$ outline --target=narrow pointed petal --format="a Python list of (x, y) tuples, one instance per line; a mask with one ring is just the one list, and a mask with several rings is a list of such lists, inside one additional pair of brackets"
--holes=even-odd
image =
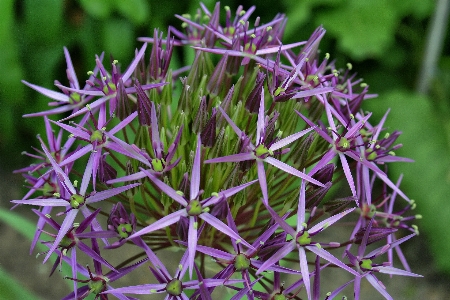
[(75, 88), (80, 88), (79, 84), (75, 71), (70, 55), (68, 49), (65, 47), (63, 47), (65, 57), (66, 61), (67, 69), (67, 73), (69, 81), (73, 84)]
[(198, 135), (197, 138), (197, 144), (192, 169), (190, 187), (190, 200), (195, 200), (198, 196), (200, 185), (200, 173), (201, 161), (200, 163), (201, 155), (201, 144), (200, 135)]
[(68, 157), (63, 160), (59, 165), (62, 167), (63, 166), (65, 166), (75, 161), (86, 154), (92, 151), (93, 149), (92, 143), (87, 145), (79, 149)]
[(224, 117), (235, 132), (238, 136), (238, 137), (242, 137), (243, 132), (237, 127), (237, 126), (226, 113), (220, 106), (218, 108), (221, 112)]
[(66, 215), (66, 216), (56, 237), (55, 240), (43, 261), (45, 263), (56, 249), (59, 245), (64, 236), (66, 235), (69, 230), (73, 225), (73, 222), (78, 213), (78, 209), (71, 209)]
[(38, 198), (40, 199), (35, 199), (17, 200), (13, 200), (11, 201), (12, 203), (21, 204), (33, 205), (46, 207), (47, 206), (55, 207), (68, 206), (69, 204), (66, 200), (62, 199), (42, 199)]
[(312, 234), (327, 228), (328, 227), (335, 223), (342, 218), (356, 209), (356, 207), (344, 211), (330, 217), (318, 223), (312, 227), (307, 231), (311, 234)]
[(369, 118), (370, 118), (371, 114), (370, 112), (369, 114), (359, 121), (349, 129), (345, 135), (346, 138), (354, 136), (356, 134), (358, 134), (361, 129)]
[(269, 149), (270, 150), (274, 151), (279, 149), (295, 141), (306, 134), (313, 130), (313, 128), (309, 128), (293, 134), (287, 137), (282, 139), (277, 142), (273, 143)]
[[(125, 287), (108, 290), (104, 291), (103, 293), (109, 294), (110, 293), (119, 293), (140, 294), (150, 294), (161, 293), (165, 293), (165, 291), (166, 283), (162, 284), (146, 284), (142, 285)], [(158, 290), (162, 290), (159, 292), (155, 292)]]
[(204, 163), (212, 163), (231, 162), (238, 162), (255, 159), (254, 155), (250, 152), (246, 152), (248, 153), (242, 153), (234, 154), (222, 157), (215, 158), (204, 161)]
[(310, 275), (308, 267), (308, 262), (306, 257), (306, 253), (303, 247), (298, 247), (300, 268), (302, 275), (302, 277), (306, 291), (308, 298), (308, 300), (311, 300), (311, 292), (310, 279)]
[(95, 157), (95, 153), (97, 152), (92, 152), (90, 156), (84, 172), (79, 192), (80, 195), (85, 196), (86, 194), (87, 189), (90, 182), (91, 177), (93, 168), (93, 162)]
[(371, 285), (384, 297), (389, 300), (393, 300), (392, 296), (387, 292), (384, 286), (385, 285), (380, 284), (379, 280), (373, 275), (371, 274), (369, 274), (365, 277)]
[(161, 159), (163, 150), (161, 146), (162, 146), (160, 138), (160, 134), (158, 126), (158, 120), (156, 114), (156, 108), (154, 102), (151, 102), (151, 123), (152, 141), (152, 145), (154, 149), (156, 157)]
[(391, 246), (384, 251), (382, 251), (385, 246), (385, 245), (381, 247), (376, 249), (365, 255), (365, 257), (371, 257), (376, 255), (378, 256), (390, 249), (396, 248), (399, 245), (413, 237), (417, 235), (414, 233), (409, 235), (395, 241), (389, 244)]
[(87, 198), (86, 197), (86, 202), (90, 204), (93, 203), (97, 202), (110, 198), (127, 190), (135, 187), (140, 185), (140, 183), (136, 183), (132, 184), (120, 187), (109, 189), (104, 191), (98, 192), (91, 196)]
[(203, 213), (199, 215), (199, 217), (209, 224), (214, 227), (218, 230), (239, 242), (243, 244), (247, 247), (254, 250), (253, 246), (252, 246), (248, 243), (235, 232), (220, 220), (208, 213)]
[[(131, 181), (138, 180), (143, 178), (146, 177), (146, 174), (142, 171), (129, 175), (125, 176), (111, 180), (107, 181), (107, 184), (112, 184), (120, 182)], [(151, 170), (146, 170), (149, 171)]]
[(147, 45), (147, 43), (144, 43), (144, 44), (141, 48), (136, 56), (125, 72), (124, 74), (123, 72), (122, 78), (123, 82), (126, 82), (134, 72), (137, 66), (137, 65), (143, 56), (144, 56)]
[(295, 94), (294, 95), (292, 98), (293, 99), (303, 98), (318, 95), (316, 94), (321, 94), (333, 92), (335, 88), (333, 87), (324, 87), (320, 88), (316, 88), (299, 92)]
[(127, 156), (137, 160), (148, 166), (151, 166), (147, 158), (145, 158), (142, 154), (138, 153), (134, 147), (115, 137), (107, 132), (105, 132), (105, 135), (111, 140), (119, 147), (123, 149), (124, 150), (118, 151), (118, 152), (122, 153)]
[(111, 270), (118, 272), (114, 267), (96, 252), (89, 247), (81, 241), (79, 241), (77, 247), (83, 252), (92, 258), (96, 261), (102, 264), (107, 267)]
[(99, 96), (104, 96), (104, 94), (102, 91), (96, 90), (89, 90), (78, 88), (67, 87), (59, 83), (56, 83), (55, 86), (61, 89), (66, 90), (73, 93), (77, 93), (82, 95)]
[(133, 113), (128, 116), (128, 117), (123, 120), (113, 128), (110, 131), (109, 129), (109, 134), (113, 135), (124, 128), (127, 125), (132, 121), (133, 121), (136, 116), (137, 116), (137, 112), (133, 112)]
[[(358, 199), (358, 194), (357, 196), (355, 185), (351, 171), (349, 165), (345, 156), (343, 153), (338, 153), (338, 154), (340, 158), (343, 170), (353, 196), (356, 199)], [(358, 204), (358, 201), (355, 202)]]
[(347, 151), (345, 154), (349, 156), (360, 163), (361, 163), (366, 166), (373, 171), (374, 171), (377, 176), (387, 184), (390, 188), (396, 192), (404, 199), (409, 202), (411, 201), (395, 184), (391, 181), (385, 173), (381, 170), (372, 162), (365, 160), (361, 160), (357, 155), (350, 151)]
[(303, 230), (303, 224), (305, 223), (306, 219), (305, 214), (306, 216), (306, 211), (305, 186), (306, 185), (304, 180), (302, 180), (300, 188), (299, 199), (297, 214), (297, 232), (299, 232)]
[(379, 270), (380, 274), (381, 273), (393, 275), (397, 275), (415, 277), (424, 277), (421, 275), (417, 274), (404, 270), (389, 266), (381, 266), (375, 268)]
[(172, 188), (157, 178), (152, 174), (146, 170), (145, 170), (141, 168), (141, 172), (142, 170), (158, 188), (165, 193), (174, 200), (180, 204), (185, 207), (188, 205), (187, 201)]
[(195, 224), (196, 222), (195, 217), (191, 216), (189, 218), (188, 240), (188, 262), (189, 274), (189, 278), (192, 279), (192, 275), (194, 266), (194, 262), (195, 258), (197, 244), (198, 238), (197, 233), (197, 229)]
[(296, 176), (316, 185), (324, 188), (324, 184), (309, 176), (288, 165), (287, 164), (276, 159), (272, 157), (268, 157), (263, 160), (266, 162), (286, 172)]
[(225, 198), (226, 199), (230, 197), (249, 186), (256, 182), (258, 180), (254, 180), (247, 183), (243, 184), (239, 186), (230, 188), (224, 191), (218, 192), (219, 196), (217, 197), (213, 197), (207, 201), (203, 203), (202, 204), (203, 207), (208, 207), (206, 206), (214, 205), (218, 202)]
[(77, 106), (73, 105), (63, 105), (56, 108), (45, 111), (33, 113), (25, 114), (22, 116), (27, 118), (30, 117), (39, 117), (51, 115), (58, 114), (66, 112), (71, 111), (77, 108)]
[(69, 190), (71, 194), (76, 194), (76, 191), (73, 185), (70, 181), (68, 177), (58, 164), (56, 162), (53, 157), (49, 152), (47, 148), (41, 139), (39, 137), (41, 144), (42, 148), (44, 151), (52, 166), (60, 180), (60, 181), (64, 182), (65, 185)]
[(324, 131), (299, 112), (295, 110), (296, 113), (310, 126), (323, 138), (328, 142), (328, 143), (333, 144), (333, 139)]
[(280, 260), (290, 253), (295, 249), (295, 243), (291, 242), (285, 245), (281, 248), (273, 255), (263, 263), (257, 271), (256, 274), (257, 275), (261, 274), (263, 272)]
[(264, 98), (264, 87), (261, 87), (261, 96), (260, 105), (258, 113), (257, 125), (256, 134), (256, 144), (260, 144), (264, 141), (261, 140), (265, 138), (265, 117)]
[(227, 252), (213, 248), (205, 246), (199, 245), (197, 245), (197, 251), (208, 255), (213, 257), (227, 261), (231, 261), (233, 260), (235, 256)]
[(65, 94), (60, 92), (56, 92), (52, 90), (35, 85), (27, 82), (28, 81), (22, 80), (22, 84), (23, 83), (29, 87), (42, 94), (52, 99), (63, 102), (69, 103), (70, 97)]
[(356, 271), (345, 264), (326, 250), (322, 248), (320, 248), (314, 245), (309, 245), (311, 246), (305, 246), (305, 248), (306, 248), (312, 252), (333, 264), (334, 264), (356, 276), (360, 276), (359, 275)]
[(128, 238), (128, 239), (132, 239), (151, 232), (167, 227), (179, 221), (180, 217), (183, 216), (187, 216), (186, 210), (182, 208), (182, 210), (177, 211), (166, 216), (146, 227), (135, 233)]
[(263, 195), (263, 201), (266, 206), (268, 206), (268, 200), (269, 202), (268, 196), (268, 192), (266, 175), (263, 161), (259, 160), (256, 160), (257, 165), (258, 177), (260, 183), (260, 187)]

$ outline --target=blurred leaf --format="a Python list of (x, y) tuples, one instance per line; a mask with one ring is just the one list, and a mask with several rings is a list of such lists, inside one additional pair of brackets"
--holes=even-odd
[[(63, 58), (63, 54), (64, 36), (62, 30), (64, 28), (64, 2), (57, 0), (42, 0), (38, 1), (26, 0), (24, 3), (24, 15), (21, 24), (21, 32), (25, 35), (25, 39), (19, 40), (23, 57), (27, 58), (22, 62), (26, 73), (23, 79), (35, 84), (49, 88), (53, 87), (56, 66)], [(27, 97), (26, 107), (20, 113), (27, 113), (48, 110), (47, 104), (49, 99), (26, 87)], [(30, 132), (43, 131), (44, 126), (42, 121), (26, 121), (19, 124), (25, 126)], [(37, 127), (33, 126), (37, 123)]]
[(14, 280), (11, 276), (0, 267), (0, 284), (1, 298), (4, 299), (14, 300), (17, 299), (24, 299), (37, 300), (41, 298), (33, 294), (24, 288), (23, 284), (19, 281)]
[[(32, 242), (36, 229), (36, 225), (27, 219), (20, 215), (9, 210), (0, 207), (0, 220), (22, 235), (26, 238)], [(71, 276), (72, 273), (71, 268), (68, 264), (62, 264), (62, 272), (56, 272), (64, 276)], [(49, 250), (47, 249), (49, 248), (39, 243), (36, 246), (39, 251), (42, 252)], [(73, 284), (70, 280), (65, 281), (71, 290), (73, 288)], [(1, 299), (34, 299), (32, 298), (25, 297), (13, 298), (0, 298)], [(2, 291), (1, 297), (3, 295), (2, 282), (3, 282), (0, 275), (0, 291)], [(57, 254), (52, 254), (53, 257)]]
[(387, 48), (393, 43), (395, 37), (394, 33), (398, 21), (395, 9), (390, 0), (368, 0), (364, 1), (356, 0), (351, 0), (331, 11), (322, 13), (315, 19), (316, 23), (323, 24), (326, 30), (337, 37), (339, 49), (349, 53), (354, 58), (360, 60), (366, 58), (382, 56)]
[(133, 28), (130, 23), (125, 20), (119, 19), (109, 19), (104, 22), (103, 31), (102, 38), (103, 36), (103, 43), (105, 54), (105, 59), (104, 64), (108, 66), (109, 56), (110, 54), (122, 64), (122, 70), (124, 73), (126, 65), (127, 67), (129, 62), (130, 64), (129, 58), (134, 56), (134, 46), (135, 38)]
[(112, 1), (96, 0), (79, 0), (80, 3), (84, 10), (92, 16), (92, 17), (101, 19), (105, 19), (111, 15), (113, 7), (112, 5), (113, 3)]
[(51, 47), (56, 41), (60, 41), (61, 37), (61, 25), (64, 20), (64, 9), (63, 2), (58, 0), (42, 0), (38, 1), (26, 0), (24, 5), (25, 11), (24, 27), (27, 35), (27, 40), (23, 42), (32, 47), (31, 51), (36, 50), (36, 47), (45, 48)]
[[(0, 208), (0, 220), (7, 224), (15, 230), (31, 241), (33, 240), (34, 234), (37, 226), (27, 219), (22, 216), (11, 211), (7, 210), (3, 208)], [(40, 245), (39, 246), (44, 251), (47, 247)]]
[(149, 19), (150, 10), (150, 6), (149, 2), (142, 0), (116, 0), (115, 2), (116, 8), (121, 14), (136, 25), (141, 25), (146, 23)]
[(450, 262), (447, 249), (450, 249), (450, 236), (445, 232), (448, 227), (450, 212), (450, 206), (448, 202), (448, 196), (450, 192), (450, 151), (443, 127), (446, 121), (436, 117), (430, 106), (430, 100), (424, 97), (404, 91), (394, 91), (380, 99), (369, 101), (367, 107), (376, 106), (391, 107), (391, 111), (387, 119), (386, 124), (391, 131), (400, 129), (403, 133), (398, 140), (405, 146), (396, 152), (400, 156), (405, 156), (414, 159), (415, 163), (399, 163), (390, 165), (391, 177), (395, 181), (401, 173), (405, 174), (401, 188), (411, 199), (416, 199), (417, 207), (415, 213), (423, 215), (423, 219), (419, 223), (419, 230), (423, 229), (429, 239), (438, 268), (450, 273)]
[(391, 2), (397, 12), (403, 16), (412, 15), (418, 18), (423, 18), (429, 16), (433, 10), (433, 9), (437, 1), (429, 0), (422, 0), (420, 1), (393, 1)]
[(24, 88), (20, 81), (23, 77), (23, 71), (20, 64), (18, 52), (18, 46), (13, 33), (14, 25), (14, 19), (13, 0), (5, 0), (0, 2), (0, 11), (2, 14), (2, 22), (0, 22), (0, 66), (2, 66), (2, 73), (0, 77), (0, 98), (6, 100), (2, 102), (2, 117), (0, 120), (0, 138), (3, 146), (9, 143), (17, 133), (17, 130), (14, 126), (14, 120), (13, 107), (23, 103), (24, 98)]
[(322, 6), (330, 9), (334, 7), (338, 6), (343, 3), (343, 0), (307, 0), (303, 1), (293, 0), (284, 0), (283, 4), (286, 8), (286, 14), (289, 20), (285, 31), (285, 36), (289, 39), (293, 40), (298, 41), (298, 34), (302, 26), (309, 21), (311, 21), (312, 17), (318, 15), (324, 11), (322, 10), (317, 10), (317, 12), (313, 13), (313, 9), (319, 6)]

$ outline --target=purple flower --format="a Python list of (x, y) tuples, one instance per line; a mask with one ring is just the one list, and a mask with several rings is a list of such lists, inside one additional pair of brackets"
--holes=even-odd
[(297, 248), (299, 255), (300, 268), (307, 293), (309, 299), (311, 299), (310, 281), (309, 279), (310, 273), (308, 267), (308, 262), (306, 256), (306, 250), (309, 250), (322, 258), (355, 275), (357, 274), (356, 272), (323, 248), (321, 246), (329, 246), (334, 247), (340, 245), (336, 243), (325, 244), (312, 242), (312, 238), (317, 234), (324, 230), (355, 209), (350, 209), (328, 218), (309, 228), (308, 221), (306, 217), (305, 204), (305, 183), (303, 180), (301, 184), (297, 216), (297, 229), (295, 230), (281, 218), (269, 206), (267, 208), (275, 220), (292, 238), (292, 240), (286, 244), (260, 266), (256, 274), (261, 273), (280, 260)]
[[(91, 156), (85, 170), (81, 184), (79, 189), (76, 188), (77, 183), (73, 184), (67, 175), (56, 162), (44, 144), (42, 142), (42, 147), (56, 174), (60, 183), (63, 188), (60, 192), (53, 194), (54, 198), (17, 200), (10, 201), (16, 203), (46, 207), (65, 207), (65, 211), (59, 214), (67, 214), (63, 222), (54, 242), (46, 256), (44, 262), (46, 261), (59, 245), (62, 239), (72, 227), (75, 219), (80, 210), (86, 218), (92, 214), (85, 205), (98, 202), (112, 197), (140, 184), (132, 184), (125, 186), (111, 189), (100, 192), (94, 192), (90, 194), (86, 193), (91, 177), (93, 165), (93, 156)], [(99, 222), (93, 219), (93, 225), (96, 230), (101, 230)]]
[[(84, 276), (89, 278), (85, 280), (77, 279), (76, 277), (72, 278), (66, 277), (66, 279), (74, 280), (74, 291), (62, 299), (65, 300), (75, 300), (83, 299), (92, 294), (95, 295), (95, 299), (107, 300), (108, 299), (107, 295), (101, 293), (114, 289), (110, 284), (131, 272), (149, 260), (145, 258), (131, 265), (117, 269), (117, 270), (108, 272), (107, 274), (103, 274), (101, 265), (98, 261), (94, 260), (94, 273), (90, 270), (89, 266), (84, 267), (76, 263), (72, 265), (74, 270), (75, 269)], [(92, 251), (96, 253), (100, 257), (100, 251), (96, 239), (92, 239)], [(122, 300), (127, 300), (130, 299), (119, 292), (111, 292), (112, 295)], [(88, 284), (77, 288), (77, 283), (86, 283)], [(67, 261), (66, 257), (63, 258)]]
[(130, 238), (134, 238), (171, 225), (179, 221), (181, 217), (186, 217), (189, 219), (188, 240), (188, 251), (189, 255), (188, 259), (189, 275), (192, 277), (195, 256), (197, 244), (197, 232), (198, 224), (201, 219), (225, 234), (251, 248), (253, 247), (243, 239), (235, 232), (231, 228), (209, 213), (210, 206), (215, 205), (237, 193), (248, 186), (256, 182), (256, 180), (216, 193), (206, 199), (200, 200), (200, 196), (204, 192), (200, 190), (200, 171), (201, 163), (200, 159), (201, 149), (201, 141), (198, 135), (197, 142), (197, 146), (192, 169), (191, 177), (190, 194), (189, 199), (185, 198), (182, 192), (175, 190), (157, 178), (151, 173), (145, 170), (141, 169), (150, 179), (155, 185), (171, 198), (180, 204), (183, 208), (166, 216), (134, 234)]
[[(53, 91), (27, 82), (23, 80), (22, 82), (31, 88), (44, 95), (58, 102), (50, 102), (48, 106), (58, 106), (58, 107), (47, 111), (35, 113), (27, 114), (23, 117), (30, 117), (52, 115), (71, 111), (73, 113), (77, 111), (91, 101), (92, 97), (81, 94), (74, 91), (71, 91), (61, 86), (62, 93)], [(71, 89), (80, 90), (80, 86), (74, 69), (70, 55), (66, 47), (64, 47), (64, 51), (67, 67), (66, 71)], [(99, 72), (97, 67), (91, 72), (90, 79), (91, 79)], [(60, 86), (59, 82), (55, 80), (55, 85)], [(89, 89), (87, 83), (83, 90)], [(102, 53), (101, 58), (104, 57)]]
[[(58, 246), (59, 255), (52, 268), (50, 275), (52, 275), (58, 265), (63, 262), (62, 256), (66, 256), (70, 250), (71, 262), (73, 266), (76, 265), (76, 250), (77, 248), (89, 256), (96, 261), (106, 266), (112, 270), (116, 271), (112, 265), (85, 244), (82, 239), (97, 237), (98, 235), (94, 236), (90, 232), (83, 233), (89, 227), (100, 211), (100, 209), (98, 209), (86, 218), (79, 224), (74, 224), (65, 235)], [(61, 227), (55, 220), (51, 219), (49, 215), (45, 215), (36, 210), (33, 210), (36, 214), (55, 230), (60, 231)], [(44, 244), (51, 246), (52, 242), (41, 242)], [(76, 268), (72, 268), (74, 278), (76, 274)], [(50, 233), (46, 233), (51, 236), (56, 237), (56, 235)], [(108, 237), (104, 235), (101, 237)]]
[[(281, 154), (286, 152), (285, 150), (277, 151), (281, 148), (291, 143), (311, 131), (312, 128), (295, 133), (287, 137), (275, 142), (266, 140), (267, 117), (265, 116), (264, 105), (264, 90), (262, 87), (256, 132), (256, 146), (254, 145), (248, 140), (248, 146), (247, 151), (237, 154), (206, 160), (205, 163), (232, 162), (238, 162), (250, 160), (256, 160), (258, 171), (258, 177), (263, 195), (263, 200), (266, 205), (269, 199), (268, 195), (265, 171), (263, 162), (266, 162), (286, 172), (315, 184), (323, 187), (324, 185), (313, 178), (303, 173), (283, 162), (272, 157), (276, 151)], [(229, 124), (241, 139), (248, 139), (245, 133), (241, 131), (220, 106), (219, 109)]]
[[(201, 290), (202, 299), (212, 299), (206, 288), (224, 285), (224, 283), (231, 284), (242, 282), (241, 280), (209, 279), (203, 279), (197, 267), (195, 267), (198, 278), (197, 280), (183, 281), (183, 278), (187, 270), (185, 266), (190, 252), (186, 251), (181, 259), (174, 276), (171, 276), (165, 267), (161, 268), (149, 268), (159, 283), (157, 284), (147, 284), (135, 286), (125, 287), (104, 291), (105, 294), (113, 293), (150, 294), (166, 293), (166, 299), (174, 300), (177, 299), (188, 299), (188, 298), (184, 291), (187, 290)], [(155, 263), (161, 266), (162, 262), (155, 256)]]
[[(145, 53), (146, 45), (145, 43), (134, 59), (125, 72), (126, 73), (121, 74), (117, 66), (118, 61), (113, 61), (112, 66), (112, 74), (109, 74), (101, 62), (101, 58), (97, 57), (96, 60), (96, 64), (100, 74), (100, 78), (92, 77), (87, 81), (89, 88), (87, 89), (82, 89), (69, 87), (65, 87), (60, 84), (56, 84), (56, 86), (69, 92), (87, 96), (98, 96), (101, 98), (89, 103), (83, 108), (75, 112), (68, 117), (63, 119), (64, 120), (80, 115), (88, 113), (91, 111), (96, 111), (98, 107), (102, 105), (106, 102), (109, 102), (110, 106), (110, 114), (112, 116), (117, 106), (118, 98), (118, 92), (124, 89), (126, 94), (136, 93), (135, 87), (128, 87), (130, 79), (142, 57)], [(167, 83), (157, 83), (155, 84), (149, 84), (141, 87), (145, 90), (163, 86)], [(93, 72), (88, 72), (91, 74), (96, 74)]]
[(358, 255), (354, 256), (351, 252), (347, 251), (345, 252), (351, 264), (355, 267), (359, 274), (356, 277), (354, 281), (354, 291), (355, 299), (358, 300), (360, 296), (360, 289), (361, 279), (365, 278), (381, 295), (387, 299), (393, 299), (388, 293), (382, 283), (373, 274), (378, 272), (387, 274), (418, 277), (423, 277), (421, 276), (407, 271), (392, 267), (389, 262), (378, 264), (374, 263), (373, 260), (385, 253), (392, 248), (398, 247), (398, 245), (406, 241), (416, 234), (411, 234), (394, 242), (385, 245), (372, 251), (368, 254), (364, 255), (371, 231), (373, 220), (371, 220), (365, 230), (365, 233), (361, 244), (358, 249)]
[[(106, 135), (122, 149), (120, 152), (129, 157), (135, 159), (149, 167), (146, 171), (155, 174), (162, 174), (171, 170), (178, 164), (181, 158), (179, 158), (172, 162), (174, 156), (180, 141), (182, 131), (181, 127), (173, 142), (168, 149), (167, 152), (164, 152), (164, 146), (160, 139), (160, 134), (158, 126), (158, 121), (156, 115), (155, 103), (151, 102), (151, 124), (152, 156), (134, 145), (129, 145), (122, 141), (108, 134)], [(146, 177), (146, 173), (143, 171), (139, 171), (139, 172), (126, 176), (108, 181), (107, 183), (110, 184), (120, 182), (137, 180)], [(142, 127), (146, 130), (147, 130), (147, 127)]]
[[(213, 277), (215, 278), (228, 279), (236, 272), (240, 272), (245, 284), (244, 287), (245, 293), (241, 293), (242, 298), (246, 293), (249, 298), (253, 292), (251, 289), (252, 284), (250, 277), (250, 269), (257, 269), (261, 266), (263, 262), (256, 258), (260, 249), (275, 232), (279, 226), (276, 222), (266, 230), (252, 243), (252, 247), (244, 250), (242, 244), (231, 238), (233, 251), (228, 252), (205, 246), (197, 245), (197, 251), (208, 255), (217, 259), (217, 263), (228, 265)], [(275, 271), (276, 274), (280, 272), (290, 274), (298, 274), (298, 271), (277, 265), (272, 265), (267, 269), (271, 271)], [(237, 233), (238, 231), (228, 206), (227, 222), (230, 228)], [(284, 219), (289, 215), (287, 214), (282, 218)], [(186, 243), (180, 242), (182, 244)]]
[(111, 120), (110, 118), (107, 118), (106, 109), (106, 104), (101, 104), (99, 110), (99, 115), (97, 120), (91, 112), (89, 112), (90, 119), (92, 120), (94, 126), (90, 126), (88, 122), (85, 127), (79, 124), (73, 124), (76, 126), (72, 126), (59, 122), (53, 122), (70, 133), (72, 137), (86, 142), (89, 144), (74, 152), (71, 156), (60, 162), (59, 165), (63, 166), (73, 162), (88, 153), (90, 153), (89, 163), (92, 164), (91, 168), (93, 180), (93, 186), (95, 190), (99, 168), (104, 158), (102, 154), (106, 149), (121, 153), (125, 153), (119, 145), (109, 138), (127, 126), (137, 116), (137, 112), (133, 113), (118, 124), (109, 130), (106, 130), (106, 127)]

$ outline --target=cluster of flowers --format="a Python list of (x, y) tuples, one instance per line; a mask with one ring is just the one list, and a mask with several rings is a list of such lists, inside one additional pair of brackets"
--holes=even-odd
[[(360, 298), (361, 280), (367, 280), (384, 298), (391, 298), (376, 273), (413, 276), (399, 245), (419, 233), (411, 222), (420, 217), (409, 213), (416, 205), (399, 189), (401, 178), (393, 182), (387, 175), (388, 163), (411, 160), (394, 155), (400, 145), (394, 143), (401, 132), (383, 133), (387, 113), (378, 124), (371, 121), (371, 114), (360, 110), (362, 102), (376, 96), (368, 93), (368, 86), (352, 72), (350, 63), (345, 70), (338, 70), (328, 54), (321, 55), (317, 48), (326, 30), (318, 27), (307, 41), (284, 45), (281, 41), (287, 18), (280, 14), (267, 24), (260, 24), (259, 18), (251, 25), (249, 18), (255, 8), (246, 11), (239, 7), (233, 17), (229, 7), (225, 7), (224, 25), (220, 22), (222, 9), (218, 3), (212, 12), (202, 5), (195, 16), (181, 15), (183, 31), (170, 27), (166, 38), (156, 29), (153, 38), (140, 38), (144, 44), (123, 73), (117, 60), (105, 65), (103, 55), (97, 57), (84, 87), (80, 87), (69, 53), (64, 49), (67, 66), (68, 87), (57, 81), (58, 92), (24, 82), (27, 86), (52, 99), (50, 110), (26, 115), (45, 118), (46, 138), (38, 137), (42, 148), (27, 154), (38, 162), (17, 172), (25, 177), (29, 190), (23, 198), (12, 203), (37, 206), (38, 221), (32, 251), (38, 241), (48, 246), (44, 262), (57, 253), (52, 272), (63, 262), (71, 266), (74, 291), (63, 299), (82, 299), (91, 294), (106, 300), (110, 294), (120, 299), (129, 299), (129, 294), (166, 294), (166, 299), (220, 299), (224, 293), (231, 299), (330, 299), (341, 297), (345, 287), (353, 285), (355, 299)], [(125, 258), (120, 266), (113, 266), (104, 257), (105, 252), (120, 251), (121, 246), (140, 249), (140, 255)], [(174, 70), (171, 59), (176, 46), (196, 53), (192, 65)], [(138, 268), (149, 283), (128, 287), (112, 286), (113, 282)], [(179, 263), (164, 264), (159, 257), (180, 249), (184, 252)], [(343, 272), (324, 287), (320, 279), (327, 272)], [(78, 262), (80, 255), (90, 258), (94, 268), (84, 267)], [(393, 268), (394, 254), (399, 258), (403, 268)], [(148, 44), (152, 44), (149, 58), (144, 58)], [(64, 118), (56, 121), (49, 118), (62, 113)], [(51, 241), (41, 241), (44, 232)]]

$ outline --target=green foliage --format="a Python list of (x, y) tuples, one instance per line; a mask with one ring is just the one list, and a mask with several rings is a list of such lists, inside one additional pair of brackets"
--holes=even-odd
[(6, 272), (0, 267), (0, 288), (1, 294), (2, 299), (9, 299), (13, 300), (16, 299), (20, 299), (39, 300), (40, 298), (26, 290), (21, 282), (13, 278)]
[(403, 18), (410, 16), (421, 19), (429, 15), (433, 8), (434, 2), (430, 0), (415, 2), (405, 1), (373, 0), (361, 1), (357, 0), (341, 1), (322, 0), (318, 1), (307, 0), (301, 2), (289, 0), (284, 0), (286, 6), (290, 7), (287, 14), (290, 19), (290, 27), (285, 31), (288, 36), (296, 34), (299, 28), (307, 23), (312, 23), (316, 26), (323, 25), (327, 30), (328, 34), (335, 37), (339, 51), (347, 54), (355, 60), (361, 60), (370, 58), (385, 59), (394, 44), (397, 31)]
[(404, 176), (401, 187), (412, 199), (416, 200), (417, 206), (416, 213), (424, 216), (419, 225), (419, 231), (426, 233), (431, 245), (439, 269), (450, 271), (450, 262), (446, 249), (450, 249), (450, 237), (446, 232), (450, 210), (447, 197), (450, 193), (450, 152), (449, 141), (444, 133), (443, 127), (448, 126), (448, 120), (438, 118), (430, 104), (431, 99), (401, 90), (397, 90), (381, 97), (378, 102), (366, 103), (369, 109), (378, 105), (392, 108), (386, 123), (386, 127), (399, 129), (403, 132), (398, 141), (404, 144), (404, 149), (396, 151), (397, 155), (410, 157), (416, 161), (412, 163), (400, 163), (392, 165), (390, 169), (395, 174), (393, 178), (397, 178), (402, 172)]
[[(16, 105), (20, 105), (24, 97), (24, 88), (20, 81), (23, 77), (23, 69), (19, 63), (18, 46), (13, 31), (12, 31), (14, 19), (13, 8), (13, 0), (0, 1), (0, 9), (2, 20), (0, 23), (0, 64), (4, 70), (8, 70), (8, 73), (0, 77), (0, 99), (8, 99), (8, 101)], [(12, 137), (9, 133), (14, 130), (14, 120), (13, 107), (10, 105), (5, 105), (4, 101), (0, 101), (2, 105), (2, 116), (0, 119), (0, 141), (5, 142), (10, 142)]]
[[(12, 211), (0, 208), (0, 224), (5, 224), (28, 239), (30, 242), (33, 240), (36, 229), (36, 224), (20, 215)], [(31, 294), (28, 290), (24, 289), (20, 281), (14, 279), (4, 270), (0, 267), (0, 283), (1, 299), (40, 299), (35, 295)], [(66, 264), (62, 264), (62, 272), (56, 272), (63, 276), (71, 276), (71, 268)], [(49, 248), (39, 243), (36, 246), (39, 252), (43, 252), (48, 250)], [(69, 289), (73, 287), (73, 283), (70, 281), (66, 281)]]

